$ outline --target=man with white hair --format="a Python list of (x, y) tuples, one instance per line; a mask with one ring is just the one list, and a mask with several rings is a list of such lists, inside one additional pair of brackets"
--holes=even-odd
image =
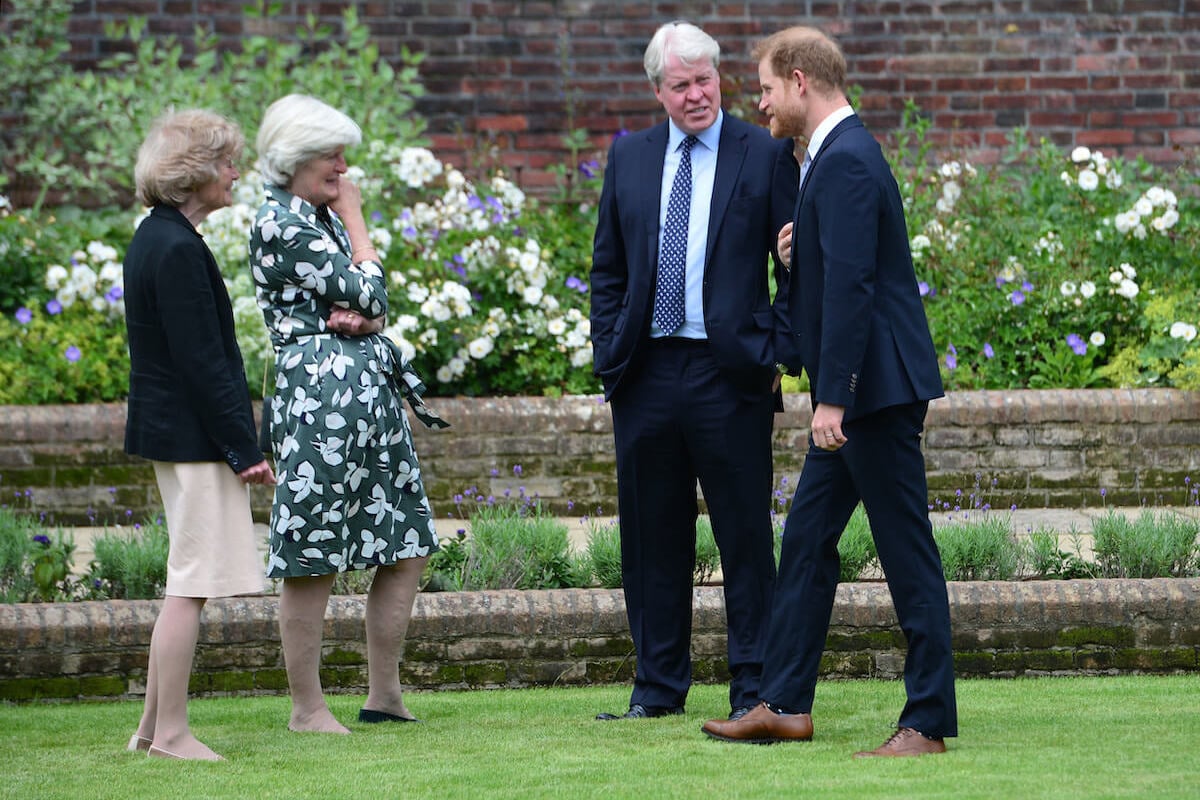
[(691, 680), (690, 642), (699, 480), (721, 556), (727, 619), (731, 717), (739, 717), (758, 703), (762, 637), (776, 571), (770, 517), (773, 415), (777, 407), (774, 334), (786, 298), (770, 298), (770, 266), (777, 232), (791, 217), (797, 191), (798, 170), (791, 142), (774, 142), (765, 130), (722, 113), (718, 43), (695, 25), (675, 21), (659, 28), (645, 51), (644, 69), (668, 118), (659, 125), (615, 139), (608, 157), (594, 243), (591, 318), (595, 370), (611, 404), (615, 436), (624, 595), (638, 664), (628, 712), (598, 715), (605, 720), (681, 715)]

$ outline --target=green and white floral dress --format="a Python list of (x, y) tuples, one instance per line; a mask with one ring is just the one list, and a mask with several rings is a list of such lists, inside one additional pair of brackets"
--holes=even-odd
[(349, 240), (341, 223), (327, 212), (278, 187), (266, 186), (266, 202), (260, 207), (250, 235), (250, 262), (258, 300), (276, 352), (275, 394), (265, 406), (263, 425), (269, 432), (278, 477), (272, 509), (267, 574), (269, 578), (313, 576), (394, 563), (405, 558), (426, 556), (439, 547), (402, 398), (406, 396), (420, 420), (433, 428), (447, 425), (420, 402), (424, 386), (391, 340), (379, 333), (352, 338), (329, 330), (326, 324), (333, 306), (348, 308), (373, 318), (387, 314), (386, 276), (377, 262), (351, 263)]

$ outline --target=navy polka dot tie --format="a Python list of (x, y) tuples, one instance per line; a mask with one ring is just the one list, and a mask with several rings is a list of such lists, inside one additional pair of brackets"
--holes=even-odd
[(685, 315), (685, 271), (692, 186), (691, 151), (698, 140), (689, 134), (680, 145), (682, 154), (669, 197), (666, 220), (662, 237), (654, 311), (654, 321), (667, 334), (673, 333), (682, 325)]

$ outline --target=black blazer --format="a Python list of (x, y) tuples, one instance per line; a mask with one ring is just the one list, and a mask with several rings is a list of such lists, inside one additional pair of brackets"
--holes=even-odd
[[(792, 218), (799, 176), (791, 139), (774, 140), (766, 130), (725, 114), (722, 124), (710, 212), (703, 290), (704, 320), (710, 346), (719, 366), (735, 381), (769, 391), (775, 361), (773, 332), (785, 317), (786, 292), (776, 294), (774, 308), (770, 294), (768, 266), (779, 229)], [(603, 381), (606, 397), (611, 398), (625, 372), (636, 362), (639, 346), (648, 340), (656, 284), (659, 243), (660, 190), (669, 135), (666, 121), (648, 129), (618, 138), (610, 148), (599, 205), (591, 274), (591, 328), (595, 374)], [(783, 274), (776, 260), (777, 280)]]
[(847, 421), (883, 408), (942, 397), (943, 389), (934, 348), (916, 280), (900, 193), (880, 146), (855, 115), (836, 125), (811, 163), (795, 212), (787, 339), (778, 344), (780, 359), (795, 373), (802, 365), (809, 375), (813, 402), (844, 406)]
[(237, 473), (265, 460), (257, 444), (254, 418), (241, 354), (236, 341), (232, 306), (218, 267), (201, 236), (177, 208), (159, 205), (139, 226), (124, 259), (124, 296), (131, 365), (125, 444), (125, 452), (158, 461), (177, 462), (224, 461)]

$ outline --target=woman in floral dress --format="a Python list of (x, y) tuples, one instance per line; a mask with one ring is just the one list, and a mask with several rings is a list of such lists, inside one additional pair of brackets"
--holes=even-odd
[(345, 178), (344, 148), (361, 142), (360, 128), (343, 114), (311, 96), (288, 95), (268, 107), (257, 136), (258, 165), (268, 186), (250, 236), (250, 262), (259, 302), (276, 351), (275, 392), (264, 411), (264, 433), (270, 438), (278, 478), (272, 510), (267, 577), (284, 579), (280, 600), (280, 632), (292, 701), (290, 730), (349, 733), (333, 716), (324, 699), (319, 673), (323, 619), (334, 579), (339, 572), (375, 567), (366, 609), (369, 690), (359, 721), (412, 721), (401, 695), (398, 667), (419, 578), (438, 541), (401, 397), (405, 395), (420, 419), (431, 427), (446, 425), (422, 407), (419, 395), (424, 388), (393, 342), (380, 334), (387, 311), (386, 277), (367, 233), (358, 187)]

